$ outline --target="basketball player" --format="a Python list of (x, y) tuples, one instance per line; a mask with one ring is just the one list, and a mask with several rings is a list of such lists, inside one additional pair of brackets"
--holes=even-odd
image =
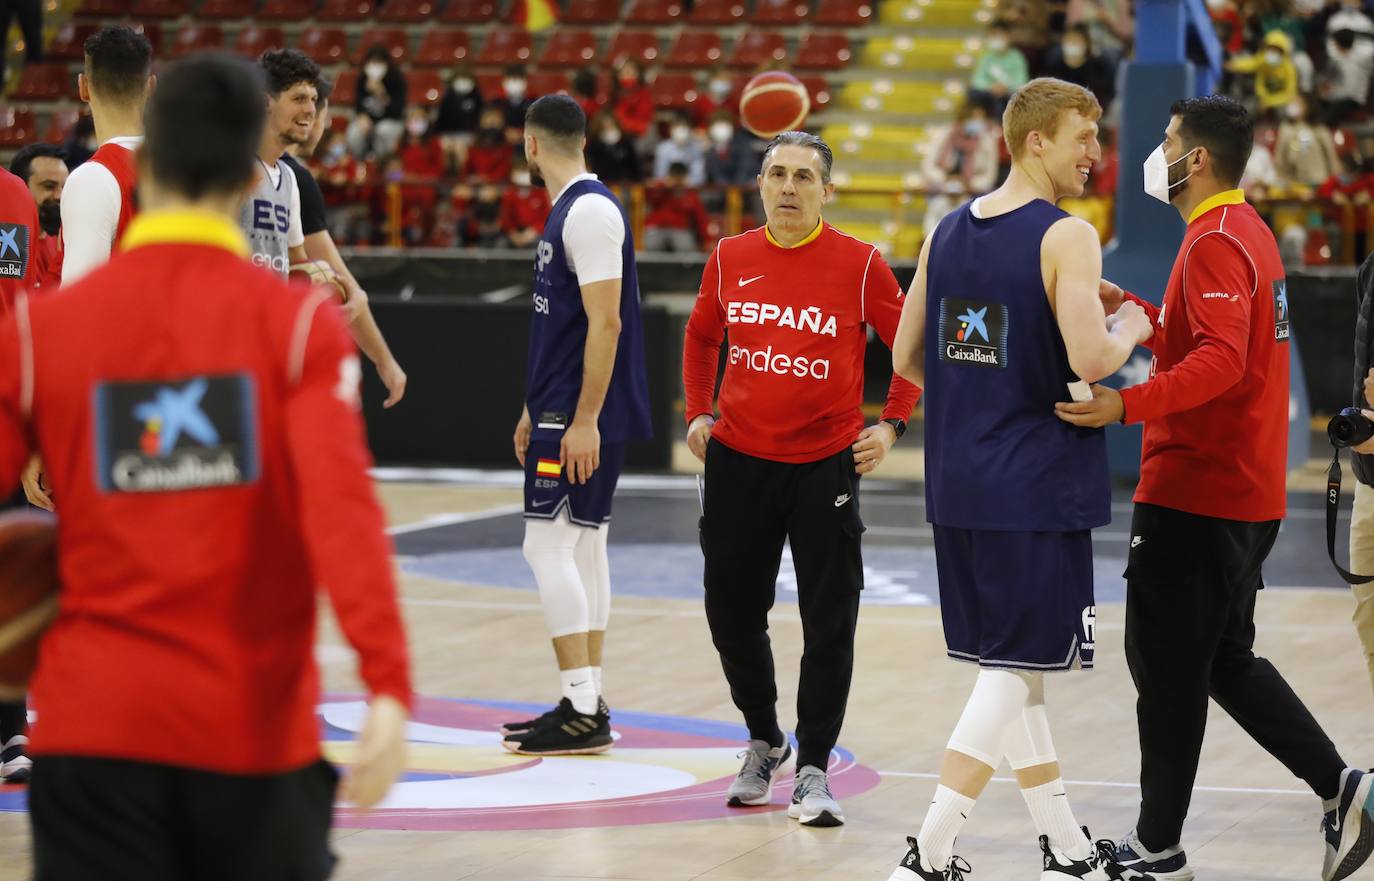
[[(316, 115), (307, 141), (299, 144), (288, 142), (287, 149), (279, 159), (292, 170), (298, 188), (301, 211), (300, 218), (306, 255), (311, 260), (325, 260), (349, 290), (349, 299), (343, 306), (355, 340), (376, 367), (380, 379), (389, 392), (383, 407), (388, 408), (399, 402), (404, 395), (407, 377), (387, 345), (371, 312), (367, 295), (350, 271), (337, 249), (327, 226), (324, 197), (311, 171), (300, 161), (313, 155), (330, 124), (329, 103), (333, 85), (321, 75), (317, 80)], [(282, 121), (281, 131), (287, 135), (295, 130), (289, 121)]]
[[(834, 194), (832, 151), (823, 140), (807, 132), (789, 131), (776, 136), (765, 151), (757, 180), (767, 225), (721, 241), (708, 260), (684, 339), (683, 370), (689, 448), (705, 465), (704, 505), (700, 526), (707, 621), (733, 698), (751, 738), (740, 771), (726, 793), (729, 807), (769, 804), (775, 778), (792, 760), (792, 747), (778, 723), (776, 674), (767, 625), (785, 542), (791, 543), (804, 643), (797, 699), (797, 770), (789, 815), (807, 826), (840, 826), (845, 816), (830, 790), (826, 772), (847, 711), (863, 573), (858, 480), (875, 469), (904, 430), (920, 391), (897, 376), (891, 381), (881, 420), (866, 428), (861, 410), (868, 328), (892, 342), (901, 312), (901, 288), (875, 246), (845, 234), (822, 220), (822, 209)], [(730, 345), (719, 401), (719, 421), (712, 416), (721, 342), (727, 331)]]
[(85, 67), (78, 80), (79, 95), (90, 107), (100, 146), (90, 160), (73, 170), (68, 178), (61, 203), (62, 237), (62, 285), (69, 285), (107, 260), (136, 212), (136, 173), (134, 153), (142, 142), (144, 106), (156, 80), (151, 74), (152, 49), (146, 37), (125, 25), (111, 25), (90, 36), (84, 44)]
[(894, 348), (894, 369), (926, 390), (926, 505), (933, 532), (945, 635), (949, 657), (981, 666), (970, 698), (948, 744), (935, 797), (917, 837), (889, 881), (960, 879), (969, 865), (952, 854), (956, 838), (997, 766), (1008, 758), (1041, 840), (1043, 880), (1140, 878), (1119, 869), (1112, 842), (1092, 843), (1069, 807), (1045, 709), (1045, 673), (1092, 666), (1094, 646), (1094, 602), (1091, 529), (1110, 522), (1110, 491), (1104, 433), (1070, 426), (1056, 419), (1054, 405), (1087, 391), (1085, 384), (1114, 373), (1152, 332), (1144, 311), (1134, 303), (1109, 321), (1098, 298), (1102, 253), (1094, 227), (1056, 207), (1058, 199), (1080, 196), (1101, 151), (1096, 137), (1101, 107), (1088, 89), (1045, 77), (1030, 82), (1011, 96), (1002, 124), (1013, 167), (1003, 186), (949, 214), (925, 240)]
[(315, 230), (317, 252), (312, 256), (304, 229), (303, 185), (295, 170), (299, 167), (317, 193), (318, 188), (309, 172), (294, 162), (289, 152), (323, 136), (318, 112), (320, 68), (300, 50), (284, 49), (265, 52), (259, 62), (268, 79), (268, 118), (259, 154), (261, 169), (256, 190), (242, 208), (240, 222), (254, 249), (254, 261), (286, 277), (290, 265), (318, 257), (329, 261), (350, 294), (343, 308), (356, 342), (378, 369), (379, 375), (389, 394), (384, 406), (391, 407), (404, 395), (406, 376), (389, 349), (371, 313), (366, 295), (346, 268), (326, 230)]
[(557, 707), (536, 719), (504, 725), (504, 748), (521, 754), (542, 755), (606, 752), (612, 745), (609, 710), (602, 695), (601, 666), (611, 596), (607, 545), (612, 499), (625, 455), (625, 442), (650, 438), (647, 384), (633, 238), (624, 210), (612, 192), (585, 169), (586, 117), (574, 98), (553, 94), (533, 102), (525, 115), (524, 146), (531, 174), (546, 186), (553, 204), (537, 252), (525, 407), (514, 434), (515, 455), (525, 470), (525, 557), (535, 574), (560, 673), (562, 698)]
[(337, 776), (321, 757), (315, 708), (320, 688), (312, 657), (319, 588), (327, 590), (372, 699), (345, 797), (364, 809), (379, 801), (404, 762), (404, 730), (411, 696), (407, 655), (381, 512), (366, 471), (369, 461), (358, 410), (358, 358), (327, 292), (296, 288), (249, 264), (247, 243), (235, 223), (239, 204), (253, 184), (264, 116), (261, 75), (251, 64), (225, 56), (199, 54), (166, 70), (150, 102), (140, 173), (143, 211), (130, 227), (116, 257), (55, 297), (19, 298), (0, 324), (0, 491), (12, 488), (33, 446), (39, 448), (64, 490), (58, 542), (63, 606), (42, 640), (32, 691), (38, 712), (29, 798), (36, 881), (324, 881), (334, 861), (327, 848)]
[[(37, 207), (28, 187), (22, 179), (0, 168), (0, 319), (10, 312), (19, 293), (34, 282), (36, 275), (35, 247), (40, 229)], [(0, 781), (19, 784), (28, 780), (31, 764), (27, 754), (27, 705), (23, 700), (0, 702)], [(12, 494), (0, 489), (0, 510), (25, 507), (25, 497), (21, 492)]]
[(1074, 425), (1145, 423), (1127, 572), (1126, 654), (1139, 695), (1137, 707), (1141, 752), (1141, 803), (1136, 827), (1118, 846), (1120, 862), (1168, 881), (1193, 879), (1181, 841), (1202, 747), (1210, 695), (1253, 739), (1314, 791), (1323, 803), (1324, 881), (1340, 881), (1358, 870), (1374, 852), (1374, 775), (1348, 766), (1322, 728), (1272, 663), (1254, 653), (1256, 593), (1263, 588), (1262, 568), (1285, 516), (1289, 417), (1289, 308), (1284, 267), (1273, 234), (1238, 186), (1253, 146), (1253, 121), (1243, 105), (1222, 95), (1176, 101), (1163, 140), (1144, 167), (1146, 193), (1175, 207), (1188, 224), (1160, 309), (1105, 283), (1101, 294), (1109, 311), (1139, 304), (1157, 325), (1150, 381), (1119, 391), (1097, 387), (1090, 402), (1058, 405), (1061, 418)]

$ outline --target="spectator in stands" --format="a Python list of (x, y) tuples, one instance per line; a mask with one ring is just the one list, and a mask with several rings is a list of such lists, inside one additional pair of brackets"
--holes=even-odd
[(520, 65), (511, 65), (505, 69), (502, 82), (503, 94), (491, 103), (492, 107), (498, 108), (502, 111), (507, 132), (514, 130), (517, 134), (523, 129), (525, 114), (533, 100), (528, 93), (528, 78), (526, 69)]
[(7, 62), (6, 57), (9, 46), (8, 36), (12, 22), (17, 18), (23, 37), (26, 65), (43, 61), (43, 9), (41, 0), (0, 0), (0, 95), (5, 93), (7, 84)]
[(711, 114), (723, 109), (730, 112), (732, 119), (738, 120), (738, 106), (729, 106), (728, 101), (733, 85), (729, 72), (722, 68), (713, 72), (702, 97), (710, 101), (712, 109)]
[(1340, 170), (1340, 163), (1331, 129), (1320, 121), (1315, 110), (1303, 96), (1299, 95), (1285, 107), (1283, 120), (1279, 126), (1274, 150), (1275, 170), (1280, 181), (1312, 188), (1337, 175)]
[(361, 159), (392, 156), (404, 131), (404, 113), (407, 99), (408, 85), (404, 74), (394, 62), (385, 46), (375, 45), (365, 55), (362, 75), (358, 81), (354, 107), (355, 117), (348, 130), (348, 143), (355, 156)]
[(1261, 112), (1288, 106), (1299, 94), (1299, 75), (1292, 58), (1292, 44), (1288, 35), (1282, 31), (1275, 30), (1265, 34), (1261, 53), (1237, 56), (1227, 63), (1227, 69), (1238, 73), (1253, 74), (1255, 92)]
[(709, 236), (709, 221), (704, 207), (694, 187), (689, 181), (689, 170), (686, 164), (674, 161), (667, 170), (666, 178), (650, 186), (646, 193), (647, 211), (643, 247), (646, 251), (688, 253), (700, 251)]
[(641, 182), (644, 177), (640, 159), (632, 141), (625, 136), (615, 115), (607, 111), (591, 119), (587, 150), (588, 169), (607, 185)]
[(315, 174), (325, 200), (327, 225), (334, 242), (346, 244), (369, 240), (369, 235), (364, 228), (368, 223), (367, 206), (372, 198), (367, 183), (367, 166), (351, 155), (344, 134), (334, 130), (326, 130), (311, 166)]
[(1331, 36), (1342, 30), (1354, 31), (1357, 35), (1374, 36), (1374, 21), (1365, 13), (1363, 0), (1343, 0), (1338, 8), (1326, 21), (1326, 35)]
[(478, 128), (483, 107), (483, 101), (477, 82), (469, 68), (458, 68), (451, 77), (448, 88), (441, 100), (433, 127), (446, 156), (448, 168), (459, 173), (465, 166), (468, 152)]
[(1105, 116), (1115, 93), (1114, 69), (1100, 55), (1093, 53), (1087, 26), (1079, 24), (1066, 31), (1055, 55), (1048, 66), (1047, 75), (1080, 85), (1092, 91), (1104, 109)]
[(1232, 56), (1243, 54), (1245, 49), (1245, 27), (1244, 22), (1234, 0), (1207, 0), (1207, 7), (1215, 32), (1227, 55)]
[(1361, 263), (1367, 253), (1367, 242), (1369, 223), (1369, 207), (1374, 196), (1374, 174), (1367, 173), (1364, 159), (1352, 151), (1343, 155), (1341, 170), (1322, 184), (1317, 191), (1317, 199), (1328, 204), (1327, 217), (1329, 222), (1342, 228), (1354, 220), (1354, 255), (1341, 255), (1344, 262)]
[(653, 97), (646, 83), (643, 69), (634, 58), (627, 57), (621, 63), (612, 84), (609, 102), (621, 130), (628, 139), (638, 141), (647, 135), (654, 119), (654, 108)]
[(546, 188), (532, 186), (531, 175), (524, 157), (515, 159), (509, 185), (506, 189), (501, 200), (501, 227), (511, 247), (527, 248), (533, 245), (541, 236), (551, 208), (549, 197)]
[(1326, 120), (1329, 126), (1338, 126), (1352, 115), (1366, 108), (1371, 75), (1374, 75), (1374, 40), (1367, 35), (1361, 39), (1353, 28), (1343, 28), (1333, 32), (1327, 46), (1327, 64), (1323, 74), (1323, 94)]
[[(1110, 73), (1128, 54), (1134, 38), (1134, 17), (1130, 0), (1067, 0), (1066, 25), (1069, 30), (1080, 30), (1089, 44), (1105, 63)], [(1099, 99), (1105, 110), (1107, 103), (1099, 94)]]
[(658, 179), (668, 178), (670, 166), (680, 163), (686, 168), (687, 186), (698, 187), (706, 182), (706, 149), (699, 138), (694, 134), (689, 117), (684, 113), (676, 113), (673, 118), (669, 131), (669, 138), (659, 143), (655, 149), (654, 162), (654, 177)]
[(509, 177), (511, 172), (514, 149), (507, 139), (504, 113), (499, 107), (489, 106), (483, 112), (476, 137), (468, 153), (467, 162), (462, 173), (462, 178), (489, 183), (504, 183)]
[(1282, 192), (1282, 183), (1279, 177), (1272, 153), (1266, 145), (1257, 139), (1254, 144), (1239, 186), (1250, 201), (1263, 200), (1272, 194)]
[(924, 228), (928, 236), (942, 217), (954, 209), (968, 195), (986, 193), (996, 185), (999, 168), (1000, 129), (990, 121), (986, 105), (974, 100), (968, 100), (961, 106), (952, 125), (934, 130), (923, 164), (923, 173), (929, 193)]
[(466, 244), (484, 248), (506, 247), (509, 243), (501, 227), (501, 195), (498, 187), (490, 185), (479, 187), (474, 200), (469, 205), (466, 229), (464, 236)]
[(95, 131), (94, 118), (89, 114), (82, 114), (77, 120), (63, 145), (69, 169), (74, 169), (83, 164), (92, 156), (99, 145)]
[(599, 95), (599, 88), (596, 70), (592, 68), (581, 68), (572, 77), (570, 94), (578, 103), (588, 120), (594, 119), (602, 110), (605, 102)]
[(744, 130), (735, 125), (733, 117), (728, 111), (722, 109), (717, 111), (710, 120), (708, 131), (710, 147), (705, 156), (706, 177), (708, 183), (721, 186), (746, 186), (752, 183), (760, 172), (761, 156), (755, 146), (755, 139)]
[(993, 22), (988, 35), (985, 49), (972, 76), (970, 97), (984, 98), (997, 116), (1003, 113), (1011, 93), (1029, 81), (1027, 61), (1023, 53), (1010, 43), (1010, 31), (1006, 21), (999, 19)]
[(431, 132), (428, 114), (423, 108), (414, 107), (407, 111), (405, 133), (398, 151), (408, 180), (419, 182), (435, 182), (445, 173), (445, 154), (437, 136)]
[(35, 288), (56, 290), (61, 280), (61, 221), (60, 204), (62, 191), (69, 173), (63, 148), (45, 143), (34, 143), (21, 148), (12, 159), (9, 171), (26, 183), (37, 205), (40, 231), (37, 245), (30, 250), (33, 256)]
[(454, 248), (462, 244), (459, 230), (462, 219), (453, 198), (440, 198), (437, 205), (433, 224), (426, 244), (430, 247), (441, 248)]

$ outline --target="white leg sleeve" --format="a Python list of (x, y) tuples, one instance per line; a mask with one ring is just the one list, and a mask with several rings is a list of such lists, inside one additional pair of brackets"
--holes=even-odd
[(609, 523), (604, 523), (598, 528), (582, 528), (576, 550), (576, 565), (588, 597), (589, 631), (606, 631), (610, 613), (611, 591), (607, 545), (608, 541)]
[(1031, 674), (999, 670), (981, 670), (963, 713), (948, 744), (948, 749), (967, 755), (995, 769), (1003, 758), (1009, 727), (1022, 716), (1031, 692), (1032, 678)]
[(524, 555), (534, 574), (539, 591), (549, 633), (554, 638), (589, 631), (588, 598), (576, 564), (576, 547), (585, 528), (572, 525), (564, 514), (551, 521), (527, 519), (523, 548)]
[(1012, 769), (1020, 770), (1056, 762), (1057, 758), (1045, 707), (1043, 674), (1029, 674), (1033, 679), (1027, 703), (1020, 719), (1013, 721), (1009, 728), (1005, 744), (1005, 754)]

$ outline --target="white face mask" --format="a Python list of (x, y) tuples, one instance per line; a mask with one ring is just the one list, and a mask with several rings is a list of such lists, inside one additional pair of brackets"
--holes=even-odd
[(525, 187), (530, 186), (531, 182), (531, 174), (527, 171), (516, 171), (512, 173), (512, 181), (516, 186)]
[(1067, 43), (1062, 46), (1062, 52), (1064, 59), (1070, 63), (1078, 62), (1084, 59), (1086, 55), (1086, 48), (1083, 44), (1076, 43)]
[(386, 73), (387, 67), (386, 63), (376, 62), (370, 62), (364, 68), (366, 75), (369, 79), (376, 80), (382, 79)]
[(422, 136), (427, 131), (428, 123), (424, 120), (417, 119), (411, 121), (407, 124), (407, 128), (410, 134), (417, 137)]
[(472, 91), (475, 85), (473, 79), (456, 79), (453, 84), (455, 91), (461, 94), (464, 94)]
[(671, 130), (671, 138), (673, 142), (679, 145), (685, 145), (688, 141), (690, 137), (690, 129), (685, 126), (674, 126)]
[(1002, 37), (989, 38), (988, 47), (990, 51), (999, 53), (1005, 51), (1008, 46), (1008, 41)]
[(1283, 61), (1283, 56), (1281, 52), (1274, 50), (1269, 50), (1265, 52), (1265, 58), (1268, 65), (1274, 67), (1281, 65)]
[(525, 95), (526, 84), (524, 80), (518, 79), (505, 79), (503, 83), (504, 90), (508, 97), (517, 100), (521, 99)]
[(711, 94), (719, 99), (728, 95), (731, 87), (730, 81), (726, 80), (717, 80), (711, 82), (710, 87)]
[(602, 133), (601, 139), (604, 144), (612, 146), (618, 144), (621, 139), (621, 133), (617, 130), (609, 130)]
[(1285, 115), (1290, 120), (1297, 121), (1302, 119), (1304, 114), (1301, 105), (1291, 104), (1285, 107)]
[(719, 144), (723, 144), (729, 141), (733, 132), (732, 126), (728, 123), (723, 121), (712, 124), (709, 130), (710, 137), (715, 142)]
[[(1163, 145), (1161, 143), (1143, 164), (1144, 192), (1166, 204), (1171, 204), (1169, 172), (1172, 167), (1185, 160), (1195, 152), (1197, 147), (1170, 164), (1165, 157)], [(1175, 187), (1180, 186), (1193, 176), (1191, 172), (1187, 176), (1173, 183)]]

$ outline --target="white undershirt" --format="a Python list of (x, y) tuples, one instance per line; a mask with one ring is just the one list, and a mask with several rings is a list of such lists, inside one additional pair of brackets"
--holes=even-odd
[[(66, 286), (109, 260), (118, 226), (123, 198), (118, 182), (108, 168), (96, 161), (87, 161), (72, 171), (64, 187), (61, 202), (62, 235), (64, 252), (61, 285)], [(131, 151), (137, 149), (144, 139), (140, 136), (113, 138), (105, 144), (115, 144)]]
[[(563, 225), (562, 238), (569, 269), (577, 276), (579, 286), (623, 277), (623, 248), (626, 232), (621, 213), (613, 201), (601, 193), (589, 193), (578, 197), (569, 209)], [(596, 174), (583, 173), (571, 179), (555, 200), (555, 204), (572, 184), (587, 180), (597, 180)]]
[(290, 174), (293, 180), (288, 233), (288, 246), (293, 248), (303, 246), (304, 242), (303, 227), (301, 217), (301, 207), (299, 183), (293, 171), (287, 163), (279, 160), (270, 166), (263, 163), (268, 173), (269, 179), (273, 187), (279, 188), (283, 174)]

